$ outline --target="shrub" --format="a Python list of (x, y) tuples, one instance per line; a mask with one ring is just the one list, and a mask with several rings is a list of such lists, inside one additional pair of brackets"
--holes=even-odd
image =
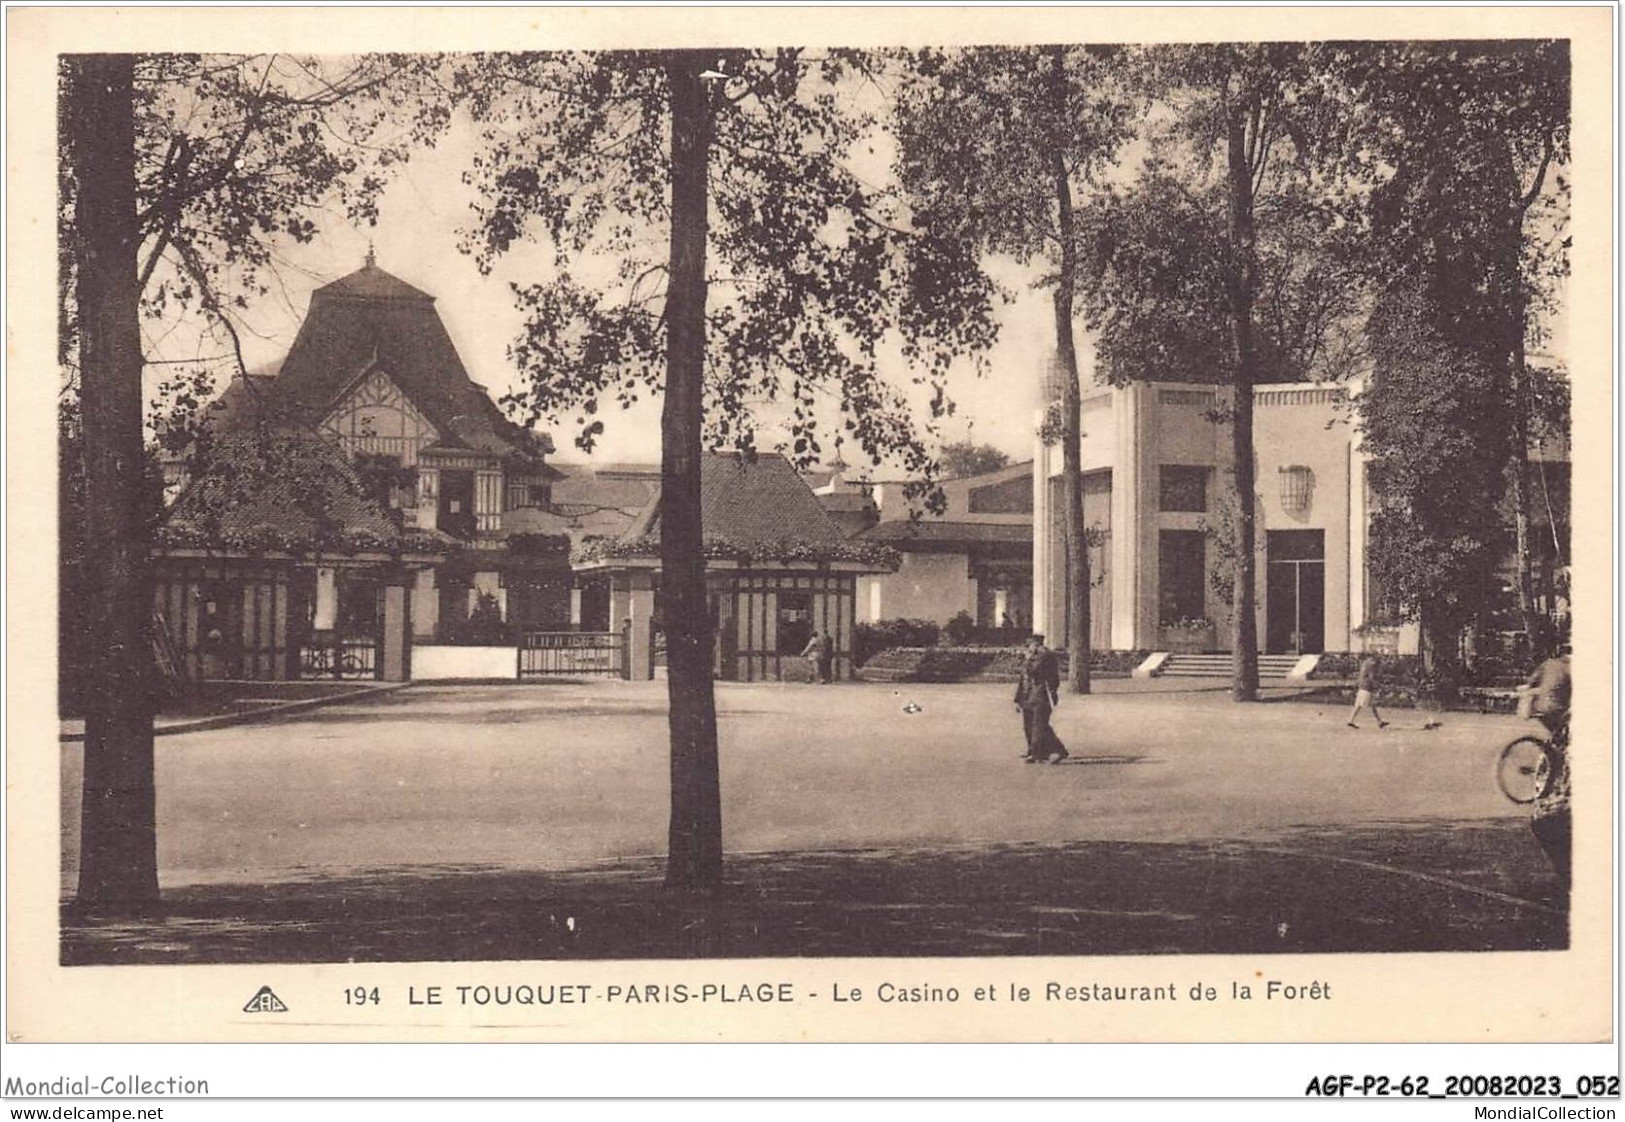
[(944, 638), (947, 645), (959, 647), (966, 646), (971, 637), (978, 629), (974, 620), (968, 611), (961, 610), (949, 622), (944, 629)]
[(1007, 627), (1003, 628), (983, 627), (970, 627), (961, 631), (957, 638), (950, 632), (944, 635), (941, 642), (945, 644), (960, 647), (975, 647), (1014, 648), (1023, 646), (1030, 633), (1027, 628)]
[[(1535, 662), (1531, 656), (1515, 652), (1511, 657), (1500, 651), (1486, 651), (1478, 655), (1454, 687), (1490, 688), (1515, 686), (1525, 679)], [(1385, 691), (1413, 692), (1420, 688), (1430, 689), (1451, 688), (1446, 684), (1425, 682), (1421, 658), (1415, 655), (1380, 655), (1379, 660), (1379, 676)], [(1348, 679), (1356, 676), (1361, 657), (1359, 653), (1329, 652), (1322, 655), (1311, 677), (1315, 679)]]
[(874, 623), (857, 623), (854, 628), (852, 657), (855, 665), (860, 666), (879, 651), (896, 647), (910, 647), (914, 648), (937, 646), (942, 630), (931, 620), (879, 620)]
[[(972, 680), (993, 681), (1013, 681), (1018, 678), (1027, 657), (1027, 649), (1021, 645), (990, 645), (963, 647), (942, 645), (926, 648), (887, 648), (901, 653), (905, 650), (919, 657), (912, 659), (903, 657), (887, 660), (888, 669), (909, 669), (906, 680), (944, 682)], [(1091, 673), (1104, 677), (1126, 677), (1151, 653), (1145, 650), (1096, 650), (1091, 651)], [(1068, 654), (1059, 650), (1056, 655), (1062, 675), (1067, 671)]]
[(453, 645), (482, 646), (503, 646), (512, 644), (515, 640), (511, 627), (502, 620), (500, 607), (494, 594), (482, 591), (466, 620), (449, 623), (443, 629), (442, 642)]

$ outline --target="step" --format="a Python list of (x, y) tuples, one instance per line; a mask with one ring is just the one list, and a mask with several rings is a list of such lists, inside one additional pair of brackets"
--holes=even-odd
[[(1207, 660), (1220, 660), (1227, 661), (1232, 658), (1232, 653), (1222, 651), (1200, 652), (1177, 652), (1172, 652), (1172, 657), (1184, 659)], [(1289, 653), (1262, 653), (1257, 656), (1260, 662), (1288, 662), (1297, 659), (1300, 655)]]
[(912, 680), (915, 674), (914, 669), (886, 667), (871, 667), (867, 665), (856, 670), (855, 675), (858, 679), (864, 681), (893, 683)]
[[(1229, 677), (1233, 672), (1232, 655), (1227, 652), (1199, 653), (1171, 653), (1163, 665), (1159, 676), (1184, 678), (1207, 677)], [(1292, 671), (1300, 660), (1298, 655), (1270, 654), (1258, 656), (1258, 670), (1260, 678), (1286, 678)]]

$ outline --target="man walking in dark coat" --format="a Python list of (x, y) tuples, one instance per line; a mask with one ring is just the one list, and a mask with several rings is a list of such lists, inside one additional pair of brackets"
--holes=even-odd
[(1029, 639), (1026, 656), (1015, 692), (1014, 702), (1022, 711), (1027, 750), (1023, 757), (1028, 764), (1044, 762), (1058, 763), (1068, 757), (1069, 753), (1051, 727), (1051, 716), (1059, 698), (1059, 671), (1054, 653), (1045, 648), (1042, 635), (1034, 634)]

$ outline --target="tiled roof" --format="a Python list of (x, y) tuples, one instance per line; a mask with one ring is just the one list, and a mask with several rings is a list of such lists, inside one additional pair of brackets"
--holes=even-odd
[(906, 550), (911, 542), (924, 544), (968, 543), (1030, 543), (1034, 538), (1031, 523), (983, 523), (896, 519), (881, 522), (859, 535), (866, 540), (887, 543)]
[(358, 271), (314, 291), (306, 317), (272, 387), (279, 413), (309, 427), (318, 423), (346, 387), (359, 375), (375, 365), (389, 375), (440, 432), (440, 444), (501, 455), (534, 456), (551, 450), (550, 442), (509, 422), (481, 386), (471, 381), (435, 307), (433, 298), (370, 263)]
[(618, 537), (651, 505), (658, 494), (659, 466), (617, 464), (607, 465), (559, 464), (562, 475), (551, 487), (552, 509), (570, 521), (573, 531), (597, 537)]
[(158, 537), (169, 544), (203, 543), (233, 547), (327, 543), (386, 550), (401, 545), (404, 534), (377, 501), (367, 497), (350, 463), (338, 447), (308, 431), (255, 426), (223, 436), (212, 448), (207, 468), (181, 495), (166, 518)]
[(363, 268), (320, 288), (316, 291), (332, 297), (347, 297), (363, 299), (391, 299), (424, 301), (432, 303), (434, 298), (427, 293), (410, 285), (382, 269), (370, 260)]
[[(846, 536), (783, 455), (767, 453), (747, 462), (732, 454), (712, 453), (704, 456), (701, 465), (702, 534), (705, 539), (745, 548), (787, 541), (803, 542), (814, 545), (843, 543)], [(658, 496), (622, 536), (626, 540), (659, 536)]]

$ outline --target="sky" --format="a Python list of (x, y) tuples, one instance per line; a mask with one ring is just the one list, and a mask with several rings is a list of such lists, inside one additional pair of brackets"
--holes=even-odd
[[(285, 241), (276, 253), (277, 276), (271, 296), (257, 302), (244, 314), (247, 330), (241, 332), (246, 363), (251, 371), (274, 368), (286, 353), (305, 314), (311, 291), (361, 267), (371, 246), (380, 267), (435, 297), (438, 310), (470, 375), (496, 398), (515, 385), (518, 375), (506, 352), (523, 325), (509, 286), (543, 279), (551, 270), (551, 248), (537, 241), (517, 245), (498, 261), (491, 275), (482, 277), (472, 258), (458, 251), (459, 232), (472, 222), (471, 191), (460, 178), (472, 145), (472, 130), (462, 125), (432, 150), (417, 151), (384, 192), (376, 227), (352, 225), (339, 210), (316, 216), (322, 233), (308, 246)], [(1041, 373), (1053, 348), (1053, 307), (1047, 292), (1032, 291), (1033, 270), (1006, 259), (995, 259), (987, 268), (1016, 299), (998, 308), (999, 341), (989, 355), (986, 376), (978, 377), (971, 362), (962, 363), (949, 377), (949, 394), (958, 410), (939, 427), (940, 441), (971, 440), (996, 446), (1018, 462), (1032, 457)], [(598, 415), (607, 428), (590, 456), (573, 445), (574, 429), (568, 422), (551, 430), (561, 462), (659, 461), (659, 398), (646, 398), (625, 412), (608, 401)], [(172, 360), (225, 351), (223, 345), (179, 331), (164, 339), (155, 350)], [(907, 386), (908, 369), (899, 357), (894, 372), (899, 385)], [(856, 466), (861, 456), (848, 446), (843, 457)], [(882, 477), (893, 473), (886, 465), (872, 470)]]
[[(463, 229), (473, 222), (473, 190), (461, 181), (475, 146), (474, 129), (459, 120), (434, 148), (416, 150), (382, 195), (376, 227), (357, 227), (338, 209), (315, 215), (321, 232), (312, 244), (283, 243), (276, 254), (278, 285), (246, 312), (242, 338), (246, 362), (251, 371), (276, 367), (289, 348), (305, 315), (311, 291), (360, 268), (371, 247), (380, 267), (431, 295), (471, 377), (497, 398), (515, 387), (518, 376), (507, 351), (523, 325), (511, 288), (552, 276), (552, 249), (537, 241), (521, 242), (496, 261), (492, 274), (482, 277), (472, 258), (458, 251)], [(1054, 324), (1050, 294), (1032, 287), (1037, 270), (997, 257), (985, 267), (1013, 299), (995, 310), (1001, 331), (980, 378), (972, 361), (962, 362), (949, 377), (948, 390), (957, 412), (941, 422), (936, 434), (939, 443), (967, 439), (993, 445), (1018, 462), (1032, 457), (1042, 374), (1053, 351)], [(591, 456), (576, 448), (570, 416), (551, 430), (561, 462), (656, 462), (660, 454), (658, 397), (645, 397), (627, 411), (606, 400), (597, 416), (606, 426)], [(155, 339), (168, 325), (149, 325), (149, 353), (172, 362), (228, 350), (220, 340), (199, 339), (182, 328)], [(854, 171), (871, 183), (889, 178), (892, 155), (884, 133), (873, 138), (872, 156), (856, 151)], [(1548, 325), (1552, 336), (1543, 349), (1561, 355), (1566, 349), (1567, 319), (1561, 313)], [(1088, 333), (1077, 323), (1080, 370), (1087, 380), (1095, 364)], [(894, 465), (867, 466), (853, 447), (841, 450), (852, 466), (884, 478), (897, 476)], [(773, 446), (770, 408), (764, 412), (759, 447)], [(1117, 174), (1126, 175), (1138, 164), (1138, 150), (1125, 150)], [(893, 351), (895, 383), (907, 388), (909, 370)], [(834, 436), (839, 421), (832, 406), (824, 417), (827, 436)], [(911, 388), (920, 418), (926, 416), (923, 390)], [(149, 388), (173, 368), (160, 367), (149, 378)], [(825, 459), (835, 450), (825, 438)]]

